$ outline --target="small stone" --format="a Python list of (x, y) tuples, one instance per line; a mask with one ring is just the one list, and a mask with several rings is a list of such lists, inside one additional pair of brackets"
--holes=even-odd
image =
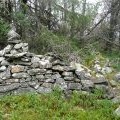
[(42, 87), (49, 88), (53, 88), (53, 84), (51, 83), (44, 83), (43, 82)]
[(10, 53), (11, 54), (16, 55), (14, 54), (18, 54), (18, 51), (14, 50), (11, 50)]
[(0, 54), (1, 57), (4, 56), (5, 52), (6, 51), (2, 50), (1, 49)]
[(118, 82), (120, 82), (120, 73), (117, 73), (115, 76), (115, 80)]
[(82, 90), (88, 91), (89, 92), (95, 87), (93, 82), (90, 80), (81, 80), (81, 83), (83, 87), (82, 86)]
[(71, 90), (81, 90), (82, 86), (80, 83), (69, 83), (68, 85), (68, 89)]
[(35, 63), (38, 62), (39, 64), (40, 58), (38, 57), (34, 57), (36, 56), (32, 57), (31, 62), (31, 63)]
[(12, 65), (11, 70), (12, 73), (16, 73), (23, 72), (25, 69), (25, 67), (20, 65), (15, 65), (17, 66), (13, 66)]
[(7, 68), (5, 66), (1, 66), (0, 68), (0, 72), (2, 72), (6, 70)]
[(42, 69), (36, 68), (37, 69), (32, 69), (27, 71), (29, 75), (35, 75), (41, 73), (45, 73), (46, 71), (46, 69)]
[(39, 87), (36, 91), (41, 94), (45, 94), (53, 92), (52, 91), (52, 89), (51, 88)]
[(109, 81), (111, 86), (114, 87), (118, 86), (118, 84), (115, 80), (111, 80)]
[(58, 78), (55, 83), (54, 86), (54, 87), (58, 87), (62, 90), (66, 90), (67, 89), (67, 85), (64, 79), (62, 78)]
[(11, 91), (19, 88), (20, 84), (18, 83), (13, 83), (13, 84), (5, 86), (0, 86), (0, 93), (10, 92)]
[(0, 62), (1, 62), (6, 59), (4, 57), (0, 57)]
[(16, 44), (14, 47), (14, 49), (19, 49), (23, 47), (23, 43), (18, 43), (20, 44)]
[(7, 45), (3, 50), (5, 53), (5, 54), (10, 52), (12, 48), (12, 46), (11, 45)]
[(57, 74), (52, 75), (52, 79), (56, 79), (61, 78), (61, 76), (58, 72)]
[(3, 60), (1, 63), (2, 66), (7, 66), (11, 64), (7, 61), (7, 60)]
[(120, 106), (115, 110), (115, 114), (119, 117), (120, 117)]
[(118, 96), (114, 98), (113, 97), (112, 102), (115, 104), (119, 104), (120, 102), (120, 96)]
[(57, 66), (53, 66), (52, 68), (54, 71), (58, 71), (63, 72), (64, 71), (64, 67), (59, 65), (55, 65)]
[(73, 77), (73, 73), (71, 72), (64, 72), (61, 74), (65, 77)]
[(22, 72), (20, 73), (16, 73), (12, 74), (12, 77), (18, 79), (25, 78), (29, 78), (30, 76), (26, 73)]
[(47, 83), (54, 83), (55, 82), (54, 79), (49, 79), (51, 78), (47, 79), (44, 81)]
[(4, 83), (8, 84), (15, 83), (19, 83), (19, 79), (8, 79), (4, 81), (6, 82)]
[(64, 77), (64, 80), (67, 81), (74, 81), (74, 77)]

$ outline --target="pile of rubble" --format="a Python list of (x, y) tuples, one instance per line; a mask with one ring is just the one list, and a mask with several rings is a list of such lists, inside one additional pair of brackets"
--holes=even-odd
[(72, 64), (72, 65), (64, 63), (60, 56), (59, 56), (55, 54), (49, 53), (45, 55), (37, 55), (28, 51), (28, 43), (24, 43), (20, 40), (20, 36), (13, 30), (11, 30), (8, 34), (8, 45), (4, 49), (0, 51), (0, 95), (11, 94), (16, 94), (28, 92), (43, 93), (49, 93), (55, 89), (57, 87), (59, 87), (65, 94), (70, 93), (75, 90), (78, 91), (92, 92), (95, 88), (104, 90), (106, 94), (104, 95), (109, 98), (110, 98), (114, 97), (111, 91), (111, 88), (108, 82), (105, 78), (101, 76), (97, 77), (96, 78), (91, 75), (88, 69), (79, 64), (76, 68), (76, 66)]

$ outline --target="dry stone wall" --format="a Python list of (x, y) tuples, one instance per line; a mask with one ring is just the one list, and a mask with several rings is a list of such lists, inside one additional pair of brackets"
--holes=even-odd
[(60, 56), (59, 56), (55, 54), (49, 53), (45, 55), (37, 55), (28, 51), (28, 43), (24, 43), (20, 40), (20, 36), (13, 30), (11, 30), (8, 34), (8, 44), (4, 49), (0, 51), (0, 95), (12, 94), (16, 94), (28, 92), (43, 93), (49, 93), (53, 91), (56, 87), (60, 89), (65, 93), (70, 93), (75, 90), (77, 91), (81, 91), (92, 92), (94, 88), (98, 88), (104, 90), (107, 96), (112, 97), (111, 95), (110, 88), (108, 81), (101, 77), (97, 78), (93, 78), (87, 70), (82, 68), (82, 69), (75, 68), (75, 67), (68, 64), (64, 63)]

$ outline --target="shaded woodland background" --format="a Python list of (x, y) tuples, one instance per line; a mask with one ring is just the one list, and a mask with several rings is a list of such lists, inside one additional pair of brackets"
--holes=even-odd
[[(94, 58), (99, 52), (106, 53), (110, 55), (112, 53), (119, 54), (120, 46), (120, 0), (104, 0), (95, 4), (91, 4), (86, 0), (0, 0), (0, 50), (7, 44), (7, 40), (6, 35), (10, 28), (10, 24), (14, 24), (17, 32), (21, 35), (22, 40), (29, 43), (29, 47), (31, 51), (36, 53), (43, 54), (47, 52), (53, 52), (59, 54), (64, 57), (65, 60), (70, 61), (80, 61), (82, 56), (84, 59), (87, 55), (88, 60)], [(102, 8), (101, 13), (99, 13), (99, 8)]]

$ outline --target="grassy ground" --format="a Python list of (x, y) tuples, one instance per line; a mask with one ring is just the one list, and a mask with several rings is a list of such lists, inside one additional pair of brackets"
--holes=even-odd
[(52, 94), (46, 95), (42, 95), (30, 94), (15, 96), (7, 96), (0, 99), (0, 120), (120, 120), (120, 118), (117, 118), (113, 113), (114, 110), (116, 109), (117, 105), (113, 105), (109, 100), (98, 100), (99, 97), (100, 99), (100, 94), (90, 95), (84, 95), (76, 93), (75, 92), (71, 98), (72, 99), (67, 99), (67, 100), (62, 97), (61, 98), (61, 93), (57, 91), (58, 92), (53, 92)]

